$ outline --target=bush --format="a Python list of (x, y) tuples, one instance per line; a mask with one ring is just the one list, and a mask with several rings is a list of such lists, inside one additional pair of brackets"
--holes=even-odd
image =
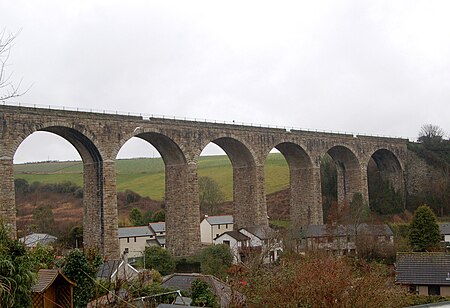
[[(303, 256), (295, 255), (281, 261), (280, 265), (269, 268), (260, 269), (250, 273), (242, 281), (240, 290), (246, 295), (246, 305), (252, 307), (403, 307), (406, 295), (399, 286), (395, 286), (386, 266), (342, 257), (324, 256)], [(392, 280), (391, 284), (386, 282)]]
[(13, 240), (7, 227), (0, 221), (0, 303), (0, 307), (29, 307), (31, 304), (31, 287), (36, 278), (36, 275), (34, 271), (35, 265), (33, 262), (33, 258), (29, 251), (26, 250), (24, 245), (16, 240)]
[(175, 270), (175, 262), (172, 255), (169, 251), (158, 246), (152, 246), (150, 247), (146, 247), (145, 252), (145, 267), (154, 269), (158, 271), (162, 275), (167, 275), (173, 273)]
[(201, 264), (201, 272), (205, 274), (213, 275), (219, 278), (224, 279), (226, 276), (228, 268), (232, 265), (233, 256), (229, 247), (223, 244), (209, 246), (202, 251), (200, 256)]

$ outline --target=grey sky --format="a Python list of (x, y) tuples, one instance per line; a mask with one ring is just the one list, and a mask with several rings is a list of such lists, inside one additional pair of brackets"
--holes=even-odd
[[(16, 80), (22, 79), (24, 87), (33, 83), (31, 90), (24, 96), (13, 101), (23, 103), (185, 117), (235, 121), (303, 128), (415, 138), (422, 124), (433, 123), (450, 133), (450, 5), (449, 1), (180, 1), (4, 1), (0, 2), (0, 26), (11, 32), (21, 31), (13, 47), (8, 69)], [(79, 159), (76, 151), (55, 137), (49, 138), (43, 132), (26, 140), (15, 155), (16, 162), (56, 159)], [(130, 142), (121, 153), (121, 157), (153, 155), (153, 148)], [(35, 145), (40, 137), (48, 144), (44, 150)]]

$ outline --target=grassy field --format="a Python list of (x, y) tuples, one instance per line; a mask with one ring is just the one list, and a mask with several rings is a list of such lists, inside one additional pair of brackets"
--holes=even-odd
[[(164, 164), (161, 158), (138, 158), (136, 159), (124, 159), (116, 161), (117, 181), (117, 187), (118, 191), (123, 191), (127, 189), (133, 190), (143, 196), (147, 196), (156, 200), (162, 200), (164, 196), (165, 185)], [(81, 161), (70, 161), (66, 162), (53, 162), (22, 164), (14, 165), (15, 179), (21, 178), (26, 180), (30, 183), (37, 181), (44, 183), (57, 183), (67, 181), (71, 181), (82, 187), (83, 179), (83, 170)], [(210, 177), (218, 183), (225, 195), (227, 200), (232, 200), (232, 168), (228, 156), (206, 156), (200, 157), (198, 167), (198, 175)], [(270, 193), (278, 191), (288, 187), (289, 183), (289, 173), (287, 164), (283, 156), (278, 153), (270, 153), (265, 163), (266, 185), (266, 193)]]

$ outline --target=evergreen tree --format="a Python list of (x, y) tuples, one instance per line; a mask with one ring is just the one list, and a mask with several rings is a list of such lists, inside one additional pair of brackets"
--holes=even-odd
[(413, 251), (419, 252), (432, 251), (438, 249), (441, 236), (439, 230), (439, 228), (436, 222), (436, 216), (428, 205), (423, 205), (418, 207), (414, 214), (413, 220), (410, 225), (409, 235), (408, 237), (410, 245)]
[(191, 287), (192, 306), (193, 305), (203, 307), (219, 307), (216, 298), (215, 294), (212, 292), (210, 286), (204, 281), (200, 279), (197, 279), (192, 282)]
[(137, 208), (133, 208), (130, 213), (129, 216), (130, 221), (133, 226), (142, 226), (143, 224), (143, 217), (141, 211)]
[(66, 258), (63, 268), (63, 273), (71, 280), (77, 284), (74, 290), (74, 307), (86, 307), (87, 303), (92, 299), (95, 283), (95, 279), (98, 268), (101, 263), (101, 259), (100, 255), (93, 251), (86, 251), (86, 255), (80, 249), (73, 249)]

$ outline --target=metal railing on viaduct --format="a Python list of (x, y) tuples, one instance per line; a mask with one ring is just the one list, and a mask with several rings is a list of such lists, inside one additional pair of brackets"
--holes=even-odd
[(295, 227), (323, 223), (320, 168), (320, 162), (325, 155), (330, 155), (336, 164), (337, 172), (338, 202), (349, 200), (356, 193), (360, 193), (368, 203), (368, 190), (367, 169), (370, 162), (374, 163), (380, 172), (386, 174), (400, 190), (404, 185), (404, 174), (407, 152), (405, 139), (318, 132), (207, 122), (103, 113), (86, 112), (17, 106), (0, 105), (0, 216), (15, 232), (16, 224), (13, 160), (15, 152), (24, 139), (36, 131), (51, 132), (64, 138), (74, 146), (82, 158), (84, 168), (83, 177), (84, 181), (83, 220), (85, 245), (98, 247), (107, 259), (119, 256), (117, 200), (115, 162), (119, 150), (131, 137), (138, 137), (152, 144), (159, 152), (165, 164), (166, 240), (167, 247), (176, 255), (187, 255), (195, 253), (200, 246), (200, 217), (197, 172), (198, 159), (203, 149), (212, 142), (222, 148), (230, 159), (233, 171), (233, 202), (236, 227), (268, 224), (265, 191), (264, 164), (269, 152), (275, 147), (283, 154), (289, 166), (291, 196), (290, 209), (291, 224)]

